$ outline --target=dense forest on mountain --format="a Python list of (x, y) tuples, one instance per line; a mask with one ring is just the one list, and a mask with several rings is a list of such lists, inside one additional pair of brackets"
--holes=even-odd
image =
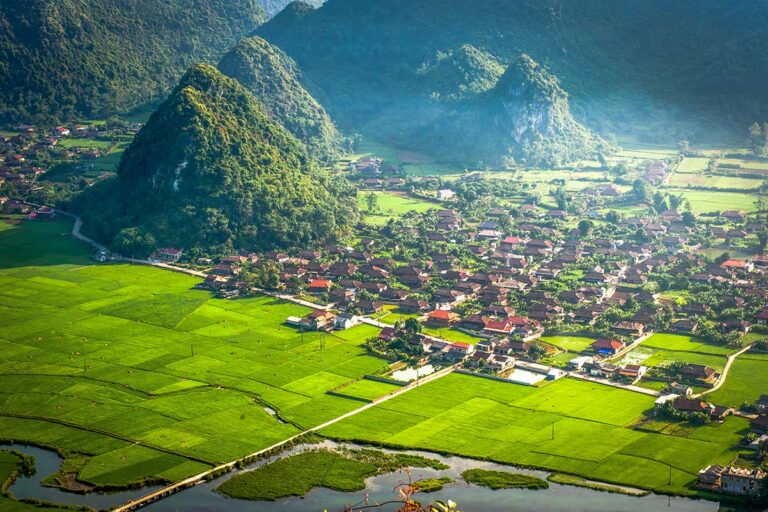
[(161, 100), (188, 67), (197, 62), (214, 62), (243, 36), (253, 31), (265, 18), (258, 0), (181, 0), (170, 2), (146, 0), (30, 0), (0, 2), (0, 121), (48, 123), (70, 120), (78, 116), (104, 116), (127, 111), (145, 103)]
[(346, 144), (325, 110), (301, 83), (302, 78), (301, 73), (294, 61), (283, 52), (259, 37), (253, 37), (243, 40), (222, 58), (218, 66), (221, 72), (237, 80), (256, 96), (259, 102), (273, 119), (284, 127), (303, 143), (311, 155), (323, 159), (339, 157), (342, 153)]
[[(318, 10), (296, 2), (258, 29), (257, 33), (281, 48), (297, 62), (309, 80), (321, 90), (317, 95), (340, 126), (382, 133), (392, 141), (407, 142), (412, 135), (413, 112), (430, 113), (429, 119), (442, 119), (446, 96), (482, 94), (498, 74), (497, 63), (504, 68), (526, 53), (560, 80), (576, 119), (601, 133), (631, 133), (650, 141), (689, 138), (694, 141), (739, 134), (755, 119), (768, 116), (768, 51), (768, 4), (751, 0), (680, 0), (672, 3), (665, 0), (485, 0), (477, 3), (452, 0), (331, 0)], [(442, 128), (456, 131), (453, 126), (434, 123), (432, 147), (444, 152), (454, 142)]]
[(269, 118), (252, 94), (236, 81), (225, 76), (210, 65), (198, 65), (189, 70), (169, 97), (151, 117), (124, 155), (118, 170), (118, 177), (92, 188), (81, 201), (88, 231), (101, 240), (108, 241), (124, 254), (145, 255), (156, 246), (181, 246), (192, 254), (209, 254), (229, 252), (235, 249), (264, 250), (311, 246), (313, 242), (341, 234), (357, 217), (354, 188), (341, 176), (331, 177), (315, 169), (293, 136)]

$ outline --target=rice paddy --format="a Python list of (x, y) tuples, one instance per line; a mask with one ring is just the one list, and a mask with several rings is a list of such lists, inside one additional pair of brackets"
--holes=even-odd
[[(394, 193), (386, 192), (371, 192), (365, 191), (358, 194), (358, 206), (362, 212), (366, 212), (365, 218), (365, 222), (370, 224), (379, 225), (385, 224), (389, 220), (393, 218), (398, 217), (410, 211), (423, 212), (433, 209), (437, 209), (441, 208), (440, 204), (428, 202), (423, 200), (406, 197)], [(376, 209), (373, 211), (368, 211), (367, 198), (369, 194), (373, 194), (376, 198)]]
[(691, 486), (699, 469), (711, 463), (729, 463), (735, 456), (739, 433), (747, 425), (740, 418), (727, 420), (723, 426), (694, 428), (684, 436), (645, 432), (631, 428), (634, 422), (653, 406), (653, 397), (587, 382), (563, 379), (539, 388), (522, 386), (453, 373), (324, 429), (321, 433), (338, 438), (382, 443), (388, 445), (437, 451), (513, 464), (535, 466), (615, 483), (668, 492), (693, 493)]
[[(370, 326), (360, 326), (322, 340), (317, 333), (301, 334), (283, 324), (285, 317), (306, 315), (310, 309), (266, 297), (229, 301), (213, 298), (209, 292), (193, 289), (200, 279), (149, 267), (120, 264), (93, 265), (83, 247), (68, 237), (70, 222), (29, 222), (17, 226), (1, 225), (0, 242), (0, 438), (48, 445), (92, 456), (78, 478), (96, 486), (121, 485), (150, 479), (177, 480), (213, 464), (241, 457), (359, 407), (361, 402), (327, 395), (326, 391), (387, 367), (387, 362), (368, 356), (362, 345), (372, 332)], [(269, 414), (264, 406), (280, 411), (283, 423)]]
[(763, 394), (768, 394), (768, 354), (756, 354), (747, 352), (736, 359), (730, 369), (725, 384), (707, 398), (717, 403), (737, 407), (746, 402), (753, 403)]

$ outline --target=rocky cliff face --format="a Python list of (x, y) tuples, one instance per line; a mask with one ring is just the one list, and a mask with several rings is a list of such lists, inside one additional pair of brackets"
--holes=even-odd
[(580, 124), (572, 115), (567, 94), (562, 88), (557, 78), (527, 55), (522, 55), (507, 70), (486, 99), (487, 103), (485, 109), (489, 116), (492, 136), (495, 140), (491, 147), (492, 151), (519, 159), (531, 164), (561, 164), (568, 161), (583, 158), (594, 158), (599, 150), (606, 145), (605, 141)]

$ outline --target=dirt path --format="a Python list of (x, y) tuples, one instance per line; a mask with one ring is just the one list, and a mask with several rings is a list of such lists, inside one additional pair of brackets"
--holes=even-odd
[(701, 393), (693, 395), (691, 398), (699, 398), (706, 395), (718, 390), (725, 382), (729, 371), (732, 365), (736, 358), (746, 352), (753, 347), (749, 344), (748, 346), (733, 354), (729, 356), (725, 366), (717, 381), (713, 387)]

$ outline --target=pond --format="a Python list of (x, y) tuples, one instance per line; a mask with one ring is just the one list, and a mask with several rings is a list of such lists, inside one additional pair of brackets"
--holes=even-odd
[[(453, 499), (462, 511), (502, 512), (534, 510), (538, 512), (628, 512), (663, 509), (682, 512), (714, 512), (720, 510), (720, 503), (651, 494), (637, 497), (551, 483), (549, 489), (536, 491), (515, 489), (494, 491), (462, 482), (459, 475), (467, 469), (477, 468), (516, 472), (546, 478), (547, 472), (522, 469), (458, 457), (447, 457), (425, 452), (407, 451), (411, 453), (439, 460), (450, 467), (445, 470), (413, 469), (411, 480), (445, 476), (455, 479), (454, 483), (435, 493), (416, 495), (422, 502)], [(370, 503), (381, 502), (397, 498), (394, 488), (408, 481), (408, 475), (402, 471), (368, 478), (365, 491), (346, 493), (317, 488), (302, 497), (292, 497), (270, 502), (263, 502), (229, 499), (212, 490), (236, 473), (227, 474), (214, 481), (201, 484), (153, 504), (143, 509), (153, 512), (267, 512), (279, 510), (294, 512), (318, 512), (324, 510), (334, 511), (361, 502), (367, 494)], [(32, 477), (18, 479), (10, 489), (17, 498), (30, 497), (59, 503), (85, 505), (97, 509), (110, 508), (155, 489), (149, 488), (113, 493), (74, 494), (40, 486), (40, 479), (58, 470), (61, 460), (55, 452), (39, 448), (20, 445), (2, 446), (36, 457), (37, 473)], [(363, 448), (359, 445), (326, 441), (320, 444), (298, 446), (272, 458), (257, 462), (242, 471), (248, 471), (274, 460), (309, 449), (324, 448)], [(396, 510), (394, 506), (381, 510)]]

